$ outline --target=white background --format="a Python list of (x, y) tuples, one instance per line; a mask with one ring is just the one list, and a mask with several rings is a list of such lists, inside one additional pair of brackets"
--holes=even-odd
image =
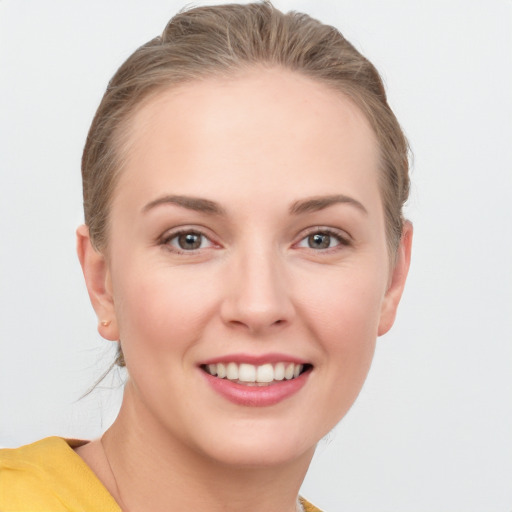
[[(408, 212), (415, 225), (415, 242), (411, 274), (395, 329), (379, 341), (373, 369), (356, 405), (326, 441), (322, 440), (302, 493), (327, 511), (374, 512), (483, 512), (512, 511), (512, 0), (390, 1), (373, 0), (297, 1), (275, 0), (277, 8), (302, 10), (338, 27), (383, 73), (391, 104), (406, 131), (415, 154), (412, 195)], [(175, 1), (33, 0), (0, 0), (0, 446), (15, 446), (52, 434), (88, 438), (99, 435), (112, 419), (121, 393), (102, 388), (78, 400), (112, 360), (112, 348), (96, 334), (96, 319), (89, 304), (74, 248), (74, 229), (81, 221), (80, 157), (88, 126), (110, 76), (135, 48), (160, 32), (168, 18), (184, 5)]]

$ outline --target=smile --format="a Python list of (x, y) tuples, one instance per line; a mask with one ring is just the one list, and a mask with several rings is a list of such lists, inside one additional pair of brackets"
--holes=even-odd
[(256, 365), (244, 363), (229, 362), (225, 363), (209, 364), (202, 367), (207, 373), (218, 378), (225, 379), (242, 384), (249, 385), (264, 386), (276, 382), (294, 379), (298, 377), (312, 365), (307, 365), (284, 362), (278, 362), (274, 364), (267, 363), (262, 365)]

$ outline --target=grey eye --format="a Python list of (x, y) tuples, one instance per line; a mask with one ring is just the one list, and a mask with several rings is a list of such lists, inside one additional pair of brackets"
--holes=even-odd
[(193, 250), (201, 248), (203, 241), (203, 235), (197, 233), (191, 232), (189, 233), (183, 233), (175, 237), (176, 242), (179, 248), (183, 250)]
[(215, 245), (209, 237), (200, 231), (183, 229), (183, 230), (171, 232), (163, 237), (160, 243), (176, 253), (181, 253), (198, 251), (215, 247)]
[(325, 249), (331, 247), (331, 235), (324, 233), (315, 233), (307, 237), (307, 243), (309, 248), (316, 249)]

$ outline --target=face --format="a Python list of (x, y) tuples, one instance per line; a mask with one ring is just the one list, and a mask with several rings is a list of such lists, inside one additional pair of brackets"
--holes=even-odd
[(125, 391), (125, 401), (136, 412), (136, 423), (147, 431), (164, 435), (195, 453), (230, 464), (280, 464), (312, 451), (319, 440), (345, 415), (359, 392), (369, 369), (377, 336), (390, 328), (405, 278), (408, 256), (398, 258), (397, 270), (390, 269), (385, 233), (385, 222), (378, 182), (378, 145), (365, 117), (347, 98), (307, 78), (280, 69), (254, 70), (229, 80), (211, 79), (163, 92), (140, 108), (130, 123), (127, 160), (112, 201), (108, 254), (88, 284), (100, 320), (112, 320), (100, 330), (108, 339), (121, 339), (130, 379)]

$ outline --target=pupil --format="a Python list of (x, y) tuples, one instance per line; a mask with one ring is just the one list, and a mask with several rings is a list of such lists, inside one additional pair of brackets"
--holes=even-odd
[(310, 248), (319, 248), (321, 249), (328, 248), (330, 244), (330, 236), (325, 234), (319, 233), (315, 233), (317, 234), (311, 235), (309, 236), (309, 240), (308, 240)]
[(178, 240), (179, 244), (182, 249), (196, 249), (200, 247), (201, 243), (201, 235), (196, 234), (192, 233), (189, 233), (180, 235)]

